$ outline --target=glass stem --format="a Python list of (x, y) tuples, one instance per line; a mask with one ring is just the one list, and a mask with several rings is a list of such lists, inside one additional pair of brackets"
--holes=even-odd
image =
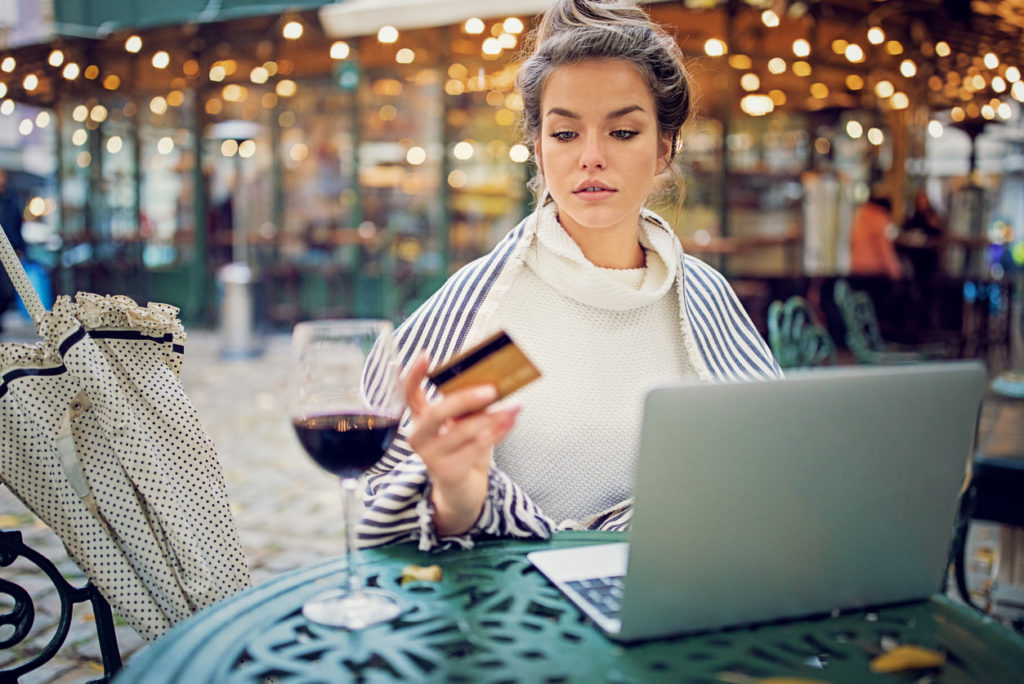
[(346, 540), (346, 562), (349, 594), (360, 594), (364, 587), (358, 555), (358, 542), (357, 527), (359, 520), (360, 504), (359, 485), (360, 481), (356, 478), (346, 477), (342, 479), (342, 499)]

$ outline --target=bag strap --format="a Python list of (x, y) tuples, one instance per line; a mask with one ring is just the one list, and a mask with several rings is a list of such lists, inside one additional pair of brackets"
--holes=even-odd
[(33, 321), (37, 326), (46, 312), (45, 308), (37, 292), (33, 286), (5, 232), (0, 225), (0, 260)]

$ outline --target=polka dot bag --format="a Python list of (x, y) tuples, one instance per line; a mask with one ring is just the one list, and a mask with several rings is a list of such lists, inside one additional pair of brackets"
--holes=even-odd
[(47, 313), (5, 237), (0, 242), (0, 255), (43, 340), (34, 344), (0, 343), (0, 480), (60, 537), (70, 556), (119, 614), (145, 639), (154, 639), (176, 622), (250, 584), (248, 570), (229, 507), (219, 458), (179, 380), (186, 336), (173, 306), (152, 303), (143, 308), (127, 297), (78, 293), (74, 299), (61, 295)]

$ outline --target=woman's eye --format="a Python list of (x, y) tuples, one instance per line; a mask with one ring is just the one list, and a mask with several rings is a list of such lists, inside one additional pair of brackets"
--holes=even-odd
[(571, 140), (577, 136), (576, 132), (570, 131), (559, 131), (551, 134), (551, 137), (562, 142), (567, 142)]
[(620, 129), (612, 132), (612, 135), (617, 138), (623, 140), (629, 140), (638, 135), (637, 131), (625, 129)]

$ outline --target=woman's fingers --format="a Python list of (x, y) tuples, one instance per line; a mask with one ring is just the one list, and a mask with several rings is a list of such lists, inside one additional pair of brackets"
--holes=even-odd
[(429, 360), (426, 354), (420, 353), (407, 368), (403, 380), (407, 404), (414, 417), (427, 408), (429, 403), (421, 384), (426, 377)]
[(484, 385), (457, 391), (434, 402), (427, 401), (423, 394), (423, 403), (414, 408), (411, 403), (414, 431), (426, 435), (440, 434), (449, 430), (451, 421), (478, 414), (497, 398), (494, 386)]
[(463, 417), (449, 419), (443, 423), (437, 433), (437, 438), (431, 445), (432, 451), (447, 455), (454, 455), (465, 447), (477, 448), (493, 446), (492, 436), (500, 431), (510, 429), (519, 410), (517, 405), (492, 412), (488, 411), (477, 412)]

